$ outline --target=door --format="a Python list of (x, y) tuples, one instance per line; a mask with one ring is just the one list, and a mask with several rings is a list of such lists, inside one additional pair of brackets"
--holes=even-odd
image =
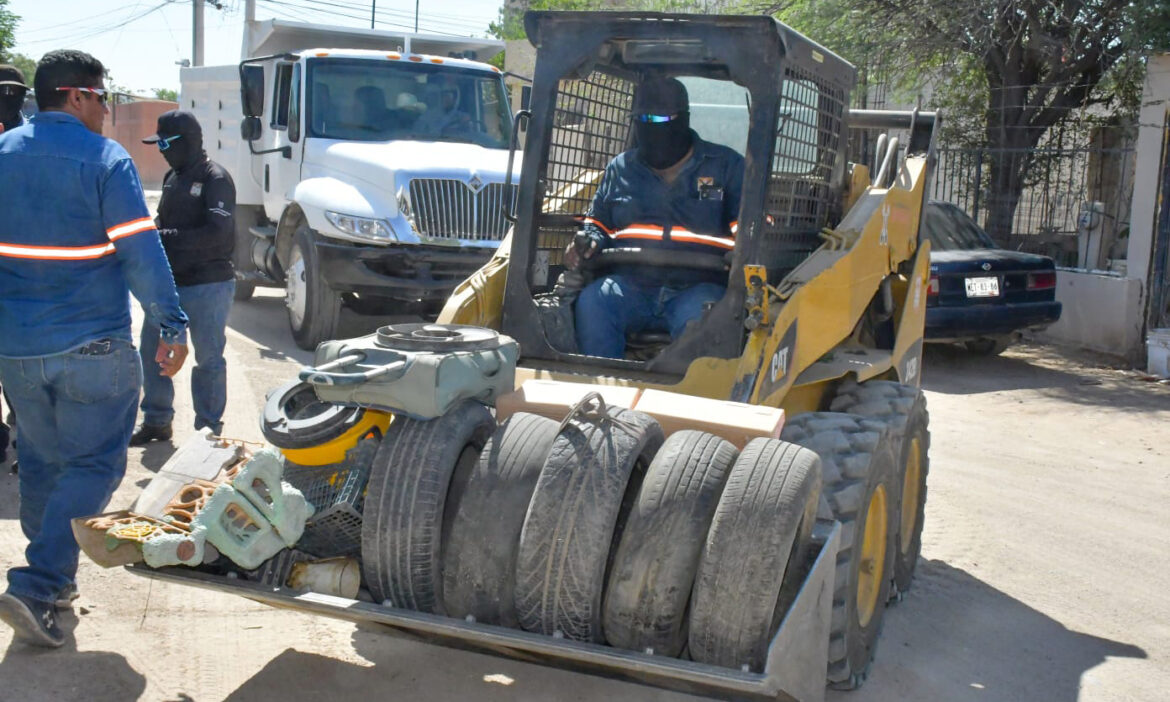
[(268, 126), (273, 136), (270, 148), (280, 149), (288, 146), (288, 151), (270, 153), (263, 156), (263, 170), (261, 177), (265, 210), (271, 220), (278, 221), (300, 177), (303, 154), (301, 90), (302, 73), (300, 63), (282, 61), (275, 64), (271, 92), (271, 107)]

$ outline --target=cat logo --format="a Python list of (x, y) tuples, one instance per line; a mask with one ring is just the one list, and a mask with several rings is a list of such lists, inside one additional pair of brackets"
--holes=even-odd
[(789, 360), (790, 348), (785, 347), (776, 350), (771, 360), (771, 380), (774, 384), (778, 378), (786, 377)]

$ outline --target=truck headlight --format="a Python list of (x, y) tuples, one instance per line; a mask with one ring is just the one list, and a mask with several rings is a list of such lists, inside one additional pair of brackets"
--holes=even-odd
[(325, 215), (329, 222), (339, 230), (347, 234), (364, 239), (387, 241), (396, 241), (397, 238), (392, 228), (384, 221), (379, 219), (359, 217), (335, 212), (326, 211)]

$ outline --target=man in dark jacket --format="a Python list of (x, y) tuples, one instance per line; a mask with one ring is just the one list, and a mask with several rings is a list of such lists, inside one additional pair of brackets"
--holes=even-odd
[[(201, 127), (193, 114), (176, 109), (159, 116), (156, 134), (142, 141), (156, 144), (171, 169), (165, 176), (156, 221), (178, 290), (180, 302), (190, 319), (189, 328), (196, 362), (191, 380), (196, 429), (208, 428), (219, 435), (226, 402), (225, 328), (235, 288), (233, 263), (235, 190), (233, 181), (223, 168), (210, 160), (203, 149)], [(170, 377), (149, 372), (145, 373), (142, 405), (143, 423), (130, 440), (132, 447), (172, 438), (174, 386)], [(159, 332), (148, 322), (143, 325), (140, 350), (143, 359), (153, 359)]]
[[(572, 269), (604, 248), (617, 247), (722, 255), (734, 249), (744, 172), (744, 159), (731, 148), (704, 141), (689, 127), (689, 99), (684, 85), (675, 78), (649, 77), (635, 91), (632, 117), (637, 147), (616, 156), (607, 167), (584, 223), (582, 245), (571, 243), (566, 252), (566, 265)], [(706, 305), (723, 298), (727, 273), (628, 264), (605, 273), (583, 289), (575, 305), (575, 321), (578, 345), (583, 354), (613, 358), (623, 358), (627, 331), (663, 331), (678, 339), (690, 322), (700, 318)]]

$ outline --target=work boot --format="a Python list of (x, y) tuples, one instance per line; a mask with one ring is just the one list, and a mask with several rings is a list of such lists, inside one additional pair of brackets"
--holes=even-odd
[(0, 594), (0, 619), (12, 627), (15, 633), (15, 638), (34, 645), (52, 648), (60, 647), (65, 642), (65, 637), (58, 625), (54, 606), (49, 603), (40, 602), (23, 596), (10, 593)]
[(78, 599), (80, 595), (79, 590), (75, 584), (69, 583), (61, 589), (56, 598), (55, 605), (56, 609), (67, 609), (71, 607), (74, 601)]
[(144, 423), (131, 437), (129, 443), (130, 446), (143, 446), (153, 441), (166, 441), (171, 439), (172, 435), (172, 429), (170, 424), (157, 426)]

